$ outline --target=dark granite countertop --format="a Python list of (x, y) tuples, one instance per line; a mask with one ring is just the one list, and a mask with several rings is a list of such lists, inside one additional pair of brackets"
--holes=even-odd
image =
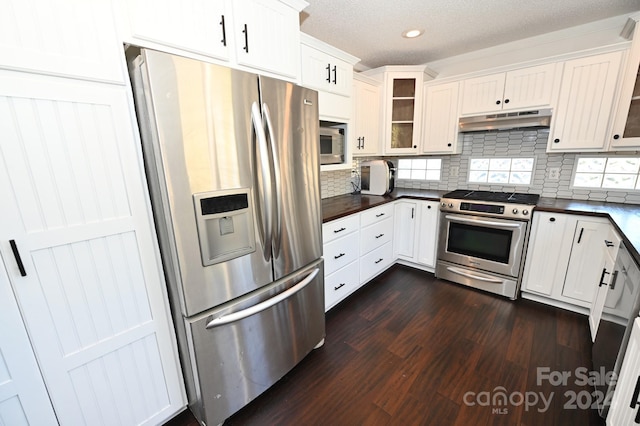
[[(541, 211), (596, 216), (609, 218), (622, 237), (630, 253), (637, 263), (640, 264), (640, 205), (550, 198), (541, 197), (534, 211)], [(343, 195), (322, 200), (323, 223), (333, 220), (402, 198), (406, 198), (422, 200), (438, 200), (448, 191), (421, 190), (398, 188), (390, 194), (385, 196), (355, 195)]]

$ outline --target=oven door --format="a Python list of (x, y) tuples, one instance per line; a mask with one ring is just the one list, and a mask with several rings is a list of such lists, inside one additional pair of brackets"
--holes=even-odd
[(438, 259), (464, 266), (488, 271), (514, 277), (518, 277), (526, 238), (527, 222), (515, 220), (509, 220), (471, 215), (457, 214), (443, 212), (441, 217), (438, 250)]

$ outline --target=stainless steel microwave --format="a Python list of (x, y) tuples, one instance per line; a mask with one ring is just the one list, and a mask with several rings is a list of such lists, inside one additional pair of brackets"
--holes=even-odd
[(320, 153), (320, 162), (322, 165), (329, 164), (338, 164), (344, 162), (345, 150), (343, 130), (329, 127), (320, 127), (319, 133)]

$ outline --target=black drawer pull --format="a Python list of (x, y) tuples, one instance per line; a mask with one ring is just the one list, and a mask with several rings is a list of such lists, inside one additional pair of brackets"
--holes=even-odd
[(334, 287), (335, 292), (336, 291), (340, 289), (341, 288), (346, 285), (346, 283), (343, 283), (339, 284), (340, 285)]
[(377, 214), (376, 217), (380, 217), (385, 215), (385, 213), (379, 213), (381, 214)]
[(619, 272), (618, 270), (615, 270), (612, 276), (611, 282), (610, 284), (610, 288), (611, 290), (615, 289), (615, 287)]
[(343, 231), (347, 229), (344, 227), (341, 228), (333, 231), (334, 233), (338, 233)]
[[(638, 402), (638, 397), (640, 393), (640, 375), (637, 380), (630, 404), (630, 408), (635, 409), (636, 407), (640, 402), (639, 400)], [(635, 419), (635, 423), (640, 423), (640, 409), (636, 414)]]
[(346, 255), (344, 254), (346, 253), (340, 253), (339, 255), (335, 256), (334, 255), (334, 259), (338, 259)]
[(383, 258), (381, 258), (376, 261), (373, 263), (377, 264), (383, 261)]
[(244, 28), (242, 32), (243, 34), (244, 32), (245, 46), (243, 47), (243, 51), (244, 49), (246, 53), (249, 53), (248, 33), (248, 31), (247, 24), (244, 24)]
[(19, 251), (15, 242), (15, 240), (10, 240), (10, 245), (17, 264), (20, 273), (23, 278), (27, 275), (22, 261), (21, 258)]
[(611, 273), (607, 272), (606, 268), (603, 268), (603, 271), (600, 280), (599, 287), (604, 286), (602, 285), (607, 285), (604, 281), (605, 275), (607, 275)]
[(581, 229), (577, 242), (577, 244), (580, 244), (583, 234), (584, 230), (584, 228), (581, 228)]
[(548, 220), (551, 222), (555, 222), (556, 220), (556, 218), (552, 217)]
[(384, 233), (380, 234), (374, 237), (377, 239), (378, 239), (384, 236)]
[(613, 247), (614, 245), (614, 243), (613, 242), (608, 240), (604, 240), (606, 246), (609, 247)]

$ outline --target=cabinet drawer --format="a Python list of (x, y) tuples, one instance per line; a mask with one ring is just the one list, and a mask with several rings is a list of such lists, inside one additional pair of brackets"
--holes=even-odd
[(325, 311), (326, 311), (353, 292), (359, 287), (359, 273), (358, 262), (355, 261), (325, 277)]
[(394, 207), (393, 203), (388, 203), (382, 206), (366, 210), (361, 213), (361, 226), (364, 227), (369, 225), (383, 220), (389, 217), (393, 216)]
[(393, 230), (393, 217), (386, 217), (388, 218), (376, 223), (362, 228), (360, 234), (360, 252), (362, 256), (374, 249), (379, 247), (392, 240)]
[(360, 275), (361, 283), (363, 283), (375, 276), (388, 267), (393, 261), (393, 255), (392, 243), (389, 242), (365, 255), (360, 259)]
[(325, 273), (327, 276), (337, 270), (352, 262), (358, 258), (358, 233), (352, 233), (344, 237), (337, 239), (324, 245)]
[(323, 224), (323, 243), (327, 243), (335, 239), (351, 233), (357, 230), (359, 226), (359, 214), (355, 214)]

